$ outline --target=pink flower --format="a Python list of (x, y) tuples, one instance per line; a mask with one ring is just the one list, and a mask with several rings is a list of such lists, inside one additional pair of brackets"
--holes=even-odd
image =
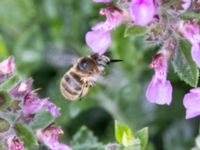
[(50, 112), (52, 116), (56, 117), (60, 115), (59, 111), (55, 104), (52, 103), (48, 101), (48, 98), (42, 99), (38, 98), (36, 93), (34, 92), (36, 91), (34, 91), (29, 93), (25, 96), (24, 101), (23, 107), (22, 110), (23, 108), (23, 113), (25, 118), (29, 119), (29, 117), (33, 114), (34, 114), (38, 111), (42, 109), (45, 109)]
[(191, 89), (189, 93), (185, 94), (183, 101), (184, 106), (186, 109), (186, 119), (189, 119), (200, 115), (200, 87), (192, 89)]
[(15, 68), (14, 59), (13, 57), (10, 57), (8, 58), (2, 62), (0, 64), (0, 82), (4, 81), (5, 80), (10, 77), (13, 73)]
[(179, 23), (179, 28), (178, 26), (179, 32), (181, 32), (186, 39), (192, 44), (191, 52), (192, 58), (198, 67), (200, 68), (200, 40), (199, 27), (196, 21), (190, 20), (186, 20), (188, 21), (183, 21)]
[(115, 6), (112, 5), (105, 8), (103, 8), (100, 10), (100, 14), (106, 16), (106, 21), (97, 23), (93, 28), (92, 26), (92, 31), (87, 32), (86, 35), (85, 39), (87, 44), (92, 50), (95, 53), (97, 53), (101, 55), (108, 49), (111, 43), (111, 30), (119, 25), (124, 22), (128, 20), (127, 14), (122, 10), (118, 8)]
[(86, 33), (86, 42), (88, 46), (92, 49), (94, 53), (97, 53), (101, 55), (106, 52), (106, 51), (109, 47), (111, 43), (111, 36), (110, 31), (107, 31), (103, 29), (100, 29), (96, 30), (90, 31)]
[(182, 7), (185, 11), (186, 10), (190, 7), (191, 3), (191, 0), (182, 0)]
[(170, 81), (166, 79), (167, 77), (168, 58), (167, 57), (165, 53), (158, 53), (153, 59), (152, 64), (151, 62), (151, 67), (155, 70), (155, 74), (152, 78), (152, 79), (147, 88), (146, 92), (146, 96), (147, 100), (151, 103), (155, 103), (157, 104), (164, 105), (165, 104), (170, 105), (172, 100), (172, 87)]
[(102, 8), (99, 13), (101, 15), (106, 16), (106, 20), (104, 24), (105, 28), (107, 28), (107, 30), (111, 30), (124, 22), (125, 22), (129, 21), (129, 17), (126, 11), (118, 8), (119, 7), (113, 6), (115, 5), (111, 5), (105, 8)]
[(64, 144), (59, 143), (58, 139), (58, 135), (60, 134), (64, 134), (64, 133), (61, 129), (56, 127), (52, 125), (50, 125), (46, 128), (41, 130), (38, 130), (36, 134), (37, 134), (37, 136), (38, 140), (47, 146), (52, 150), (73, 150), (70, 147)]
[(108, 3), (112, 1), (110, 0), (93, 0), (94, 2), (101, 3)]
[(147, 99), (150, 103), (154, 103), (158, 104), (163, 105), (165, 104), (170, 105), (172, 100), (172, 88), (171, 84), (169, 80), (162, 80), (157, 77), (154, 75), (152, 78), (152, 79), (147, 89), (146, 94)]
[(24, 150), (24, 146), (23, 145), (20, 141), (15, 135), (11, 140), (10, 142), (9, 140), (9, 150)]
[(200, 40), (199, 43), (195, 43), (192, 45), (191, 54), (192, 52), (192, 57), (198, 67), (200, 68)]
[(155, 14), (155, 8), (154, 1), (152, 0), (132, 0), (130, 6), (130, 14), (132, 18), (132, 19), (136, 25), (144, 26), (148, 24), (153, 18)]
[(10, 90), (10, 94), (15, 98), (24, 98), (24, 96), (30, 92), (30, 89), (33, 81), (34, 80), (30, 79), (25, 82), (22, 81), (20, 82)]

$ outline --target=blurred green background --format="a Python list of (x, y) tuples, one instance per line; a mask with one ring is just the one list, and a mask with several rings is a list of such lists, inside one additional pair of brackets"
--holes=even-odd
[(174, 72), (170, 65), (168, 78), (172, 81), (173, 89), (173, 103), (169, 106), (160, 106), (148, 103), (145, 97), (145, 90), (154, 72), (149, 69), (148, 65), (151, 61), (152, 56), (156, 53), (158, 47), (149, 46), (144, 43), (141, 37), (139, 38), (130, 37), (126, 38), (123, 37), (125, 26), (120, 26), (112, 32), (112, 44), (109, 50), (113, 58), (125, 60), (121, 63), (117, 63), (106, 69), (106, 74), (96, 86), (92, 88), (87, 96), (82, 101), (70, 102), (64, 99), (59, 90), (59, 83), (62, 76), (67, 71), (74, 59), (80, 56), (91, 54), (92, 52), (85, 44), (85, 33), (91, 29), (89, 28), (97, 22), (106, 19), (98, 15), (98, 10), (105, 5), (101, 4), (95, 4), (90, 0), (25, 0), (0, 0), (0, 58), (1, 60), (10, 55), (14, 55), (16, 60), (18, 72), (26, 79), (30, 77), (34, 78), (34, 88), (43, 88), (40, 92), (40, 97), (48, 97), (61, 108), (62, 115), (56, 120), (56, 124), (62, 127), (65, 132), (64, 136), (60, 137), (63, 142), (76, 146), (73, 136), (77, 133), (82, 125), (86, 125), (103, 144), (115, 142), (114, 127), (114, 120), (116, 119), (125, 123), (135, 131), (148, 125), (150, 132), (150, 141), (148, 150), (187, 150), (194, 146), (195, 142), (194, 140), (198, 133), (198, 119), (185, 120), (185, 110), (183, 106), (182, 101), (184, 94), (189, 91), (190, 87), (180, 80)]

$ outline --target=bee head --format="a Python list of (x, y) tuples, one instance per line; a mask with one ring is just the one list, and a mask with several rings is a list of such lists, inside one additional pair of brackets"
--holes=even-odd
[(79, 70), (85, 74), (90, 74), (94, 73), (99, 69), (97, 69), (95, 61), (89, 57), (83, 57), (79, 59), (81, 60), (78, 61), (77, 68)]

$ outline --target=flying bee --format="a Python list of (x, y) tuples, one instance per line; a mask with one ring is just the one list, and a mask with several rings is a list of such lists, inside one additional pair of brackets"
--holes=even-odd
[(111, 60), (108, 56), (104, 55), (93, 54), (88, 56), (80, 57), (74, 65), (70, 68), (68, 72), (65, 73), (61, 80), (60, 85), (60, 89), (63, 96), (67, 99), (73, 101), (85, 96), (88, 92), (90, 87), (92, 87), (94, 84), (96, 80), (97, 82), (98, 77), (102, 75), (104, 71), (106, 65), (107, 65), (111, 63), (120, 61), (122, 60)]

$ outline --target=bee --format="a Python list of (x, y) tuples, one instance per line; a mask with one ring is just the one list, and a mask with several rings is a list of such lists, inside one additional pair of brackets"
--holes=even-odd
[(102, 75), (106, 66), (107, 65), (114, 62), (123, 61), (121, 60), (116, 60), (118, 59), (112, 60), (107, 56), (105, 55), (94, 54), (88, 56), (80, 57), (74, 65), (65, 73), (60, 82), (60, 89), (63, 96), (67, 99), (73, 101), (81, 98), (87, 95), (88, 91), (89, 91), (90, 87), (92, 87), (98, 79), (98, 77)]

